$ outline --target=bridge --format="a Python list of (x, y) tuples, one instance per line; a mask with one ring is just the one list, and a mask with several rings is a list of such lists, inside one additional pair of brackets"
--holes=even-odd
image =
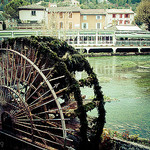
[(68, 31), (62, 30), (55, 31), (33, 30), (16, 30), (12, 31), (0, 31), (0, 37), (1, 39), (17, 37), (41, 36), (52, 36), (64, 40), (70, 45), (74, 47), (75, 49), (82, 50), (87, 53), (96, 52), (110, 52), (114, 53), (119, 52), (139, 52), (137, 53), (146, 52), (150, 52), (150, 32), (146, 31), (123, 31), (103, 30), (72, 30)]

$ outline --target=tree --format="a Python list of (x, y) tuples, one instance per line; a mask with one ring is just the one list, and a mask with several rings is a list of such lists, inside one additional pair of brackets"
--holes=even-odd
[(147, 28), (150, 32), (150, 1), (148, 0), (142, 0), (138, 6), (136, 10), (136, 15), (137, 13), (136, 17), (136, 21), (139, 21), (145, 23), (147, 26)]
[(5, 19), (3, 15), (2, 14), (1, 12), (0, 15), (0, 21), (4, 21)]
[(19, 17), (19, 13), (18, 8), (21, 6), (29, 5), (31, 3), (29, 3), (24, 0), (12, 0), (11, 2), (7, 4), (4, 8), (4, 16), (8, 18), (10, 17), (16, 19), (20, 18)]

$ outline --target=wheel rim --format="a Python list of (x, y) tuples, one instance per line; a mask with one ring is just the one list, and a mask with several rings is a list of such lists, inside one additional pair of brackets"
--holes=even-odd
[[(48, 79), (50, 72), (51, 68), (47, 68), (43, 65), (41, 70), (38, 66), (39, 62), (37, 60), (36, 55), (32, 55), (31, 51), (22, 50), (19, 52), (15, 50), (9, 49), (0, 49), (0, 96), (1, 100), (0, 104), (2, 113), (7, 112), (11, 117), (13, 124), (13, 129), (12, 133), (14, 133), (19, 136), (21, 136), (26, 139), (37, 144), (42, 143), (42, 147), (43, 146), (48, 148), (49, 145), (60, 145), (64, 147), (66, 144), (66, 140), (68, 140), (66, 137), (66, 128), (65, 121), (62, 109), (60, 103), (62, 88), (61, 92), (56, 90), (59, 83), (59, 79), (63, 78), (65, 76), (58, 77), (54, 79)], [(49, 82), (54, 81), (56, 82), (53, 85)]]

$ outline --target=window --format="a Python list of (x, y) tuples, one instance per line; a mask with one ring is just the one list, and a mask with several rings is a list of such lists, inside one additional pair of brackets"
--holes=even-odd
[(126, 20), (125, 19), (124, 24), (130, 24), (130, 21)]
[(101, 23), (96, 23), (96, 29), (101, 29)]
[(102, 18), (102, 16), (101, 15), (97, 15), (96, 18), (97, 20), (101, 20)]
[(120, 18), (122, 18), (122, 16), (124, 15), (120, 14)]
[(36, 11), (31, 11), (31, 15), (34, 16), (36, 16)]
[(119, 20), (119, 24), (122, 24), (124, 22), (121, 20)]
[(129, 14), (125, 14), (125, 18), (129, 18), (131, 16)]
[(87, 16), (84, 15), (83, 18), (83, 20), (87, 20)]
[(61, 11), (59, 14), (60, 19), (61, 18), (63, 18), (63, 13)]
[(116, 14), (112, 14), (112, 18), (116, 18)]
[(63, 27), (63, 22), (60, 22), (60, 29), (64, 28)]
[(72, 18), (72, 14), (73, 13), (69, 12), (69, 18)]
[(88, 23), (82, 23), (82, 29), (88, 29)]
[(69, 22), (69, 29), (72, 29), (72, 22)]

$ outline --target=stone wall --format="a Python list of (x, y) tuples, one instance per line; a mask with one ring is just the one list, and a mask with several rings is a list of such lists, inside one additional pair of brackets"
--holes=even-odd
[(114, 142), (113, 150), (150, 150), (150, 147), (146, 146), (136, 143), (124, 140), (119, 139), (115, 137), (113, 138)]

